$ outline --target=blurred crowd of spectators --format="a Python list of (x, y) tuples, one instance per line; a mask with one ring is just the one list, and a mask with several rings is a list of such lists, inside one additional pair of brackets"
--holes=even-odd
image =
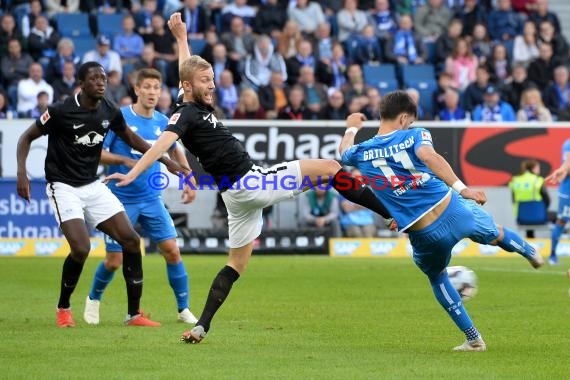
[[(378, 119), (382, 90), (364, 76), (362, 67), (370, 65), (394, 64), (400, 85), (421, 105), (420, 120), (533, 121), (570, 120), (569, 46), (562, 34), (558, 16), (549, 10), (547, 0), (290, 0), (183, 0), (31, 0), (3, 1), (0, 22), (0, 118), (37, 117), (50, 103), (74, 94), (78, 87), (76, 74), (79, 64), (92, 60), (100, 62), (108, 72), (109, 96), (122, 106), (136, 100), (133, 85), (136, 69), (151, 67), (158, 69), (165, 78), (158, 109), (167, 112), (178, 89), (177, 48), (164, 20), (178, 10), (188, 27), (188, 37), (195, 54), (200, 54), (214, 66), (219, 116), (232, 119), (344, 120), (349, 113), (361, 111), (371, 119)], [(88, 13), (94, 49), (80, 53), (76, 51), (73, 36), (63, 36), (57, 23), (58, 13)], [(428, 93), (417, 88), (405, 88), (401, 73), (404, 65), (433, 65), (435, 89)], [(98, 31), (97, 19), (101, 14), (122, 14), (122, 30), (113, 36)]]

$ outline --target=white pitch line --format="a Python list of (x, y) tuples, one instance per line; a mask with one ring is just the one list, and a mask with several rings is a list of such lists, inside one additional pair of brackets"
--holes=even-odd
[(552, 272), (554, 271), (545, 271), (530, 269), (506, 269), (491, 267), (475, 267), (477, 272), (478, 271), (500, 272), (509, 273), (530, 273), (540, 275), (566, 276), (566, 271), (561, 271), (563, 272), (558, 271)]

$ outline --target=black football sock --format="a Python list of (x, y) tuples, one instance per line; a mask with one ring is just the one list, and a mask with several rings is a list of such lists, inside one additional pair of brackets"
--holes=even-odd
[(367, 208), (377, 213), (386, 219), (391, 218), (389, 211), (386, 208), (376, 196), (371, 189), (367, 187), (355, 178), (349, 173), (341, 169), (335, 175), (332, 180), (332, 185), (338, 192), (341, 195), (348, 200)]
[(70, 298), (76, 286), (82, 271), (84, 264), (83, 262), (78, 262), (73, 259), (70, 253), (66, 258), (63, 265), (61, 284), (60, 295), (58, 303), (58, 308), (70, 308)]
[(142, 295), (143, 285), (142, 257), (140, 252), (128, 252), (123, 249), (123, 274), (126, 283), (128, 302), (128, 314), (132, 316), (139, 314), (140, 300)]
[(209, 330), (211, 322), (215, 314), (227, 297), (234, 283), (240, 276), (236, 270), (229, 266), (225, 266), (217, 275), (213, 281), (208, 296), (204, 309), (200, 318), (196, 324), (202, 326), (206, 332)]

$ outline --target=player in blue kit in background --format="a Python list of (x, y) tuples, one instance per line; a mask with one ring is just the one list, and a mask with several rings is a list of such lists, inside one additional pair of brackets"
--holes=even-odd
[(561, 236), (564, 231), (566, 224), (570, 219), (570, 178), (566, 177), (570, 169), (570, 138), (564, 142), (562, 149), (562, 166), (545, 179), (546, 182), (560, 183), (558, 192), (559, 198), (557, 217), (551, 236), (551, 252), (549, 262), (552, 265), (556, 265), (558, 261), (556, 250)]
[(397, 91), (384, 95), (380, 108), (381, 120), (378, 135), (357, 145), (353, 145), (356, 133), (362, 128), (365, 117), (360, 112), (347, 117), (347, 129), (339, 147), (343, 163), (359, 168), (364, 176), (370, 179), (372, 188), (397, 222), (400, 230), (408, 233), (413, 249), (413, 261), (427, 275), (436, 298), (465, 336), (467, 341), (453, 349), (457, 351), (486, 351), (486, 346), (480, 334), (469, 317), (458, 293), (449, 281), (446, 269), (451, 257), (451, 250), (460, 240), (467, 237), (478, 243), (496, 245), (510, 252), (517, 252), (528, 260), (534, 268), (539, 268), (544, 262), (537, 251), (513, 231), (495, 224), (491, 216), (478, 205), (487, 202), (484, 192), (470, 189), (459, 180), (445, 159), (434, 150), (430, 132), (422, 128), (408, 129), (417, 117), (417, 107), (405, 92)]
[[(188, 276), (176, 242), (177, 236), (173, 221), (162, 200), (160, 191), (149, 186), (150, 176), (160, 171), (160, 163), (156, 162), (138, 177), (136, 181), (125, 187), (119, 187), (109, 184), (110, 189), (121, 201), (132, 224), (140, 223), (146, 234), (155, 242), (166, 261), (168, 279), (175, 296), (178, 309), (178, 321), (195, 324), (198, 319), (189, 311), (189, 293)], [(128, 127), (150, 143), (154, 143), (168, 124), (168, 117), (155, 110), (161, 91), (162, 79), (160, 73), (154, 69), (141, 69), (137, 76), (135, 89), (138, 99), (134, 105), (122, 107), (121, 111)], [(90, 292), (86, 300), (84, 319), (88, 324), (98, 324), (100, 300), (105, 289), (122, 263), (122, 248), (116, 241), (105, 235), (105, 241), (107, 253), (104, 261), (99, 264), (95, 274)], [(127, 173), (142, 155), (130, 147), (111, 130), (104, 141), (101, 163), (109, 165), (108, 174), (117, 173)], [(175, 142), (168, 151), (170, 157), (184, 167), (189, 167), (184, 151)], [(185, 186), (183, 190), (182, 199), (183, 203), (189, 203), (195, 199), (195, 190)]]

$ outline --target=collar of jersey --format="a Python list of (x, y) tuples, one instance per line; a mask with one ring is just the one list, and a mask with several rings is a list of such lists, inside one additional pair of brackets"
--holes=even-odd
[(387, 134), (379, 135), (378, 134), (373, 137), (377, 138), (375, 137), (383, 138), (388, 137), (397, 132), (399, 130), (395, 130)]

